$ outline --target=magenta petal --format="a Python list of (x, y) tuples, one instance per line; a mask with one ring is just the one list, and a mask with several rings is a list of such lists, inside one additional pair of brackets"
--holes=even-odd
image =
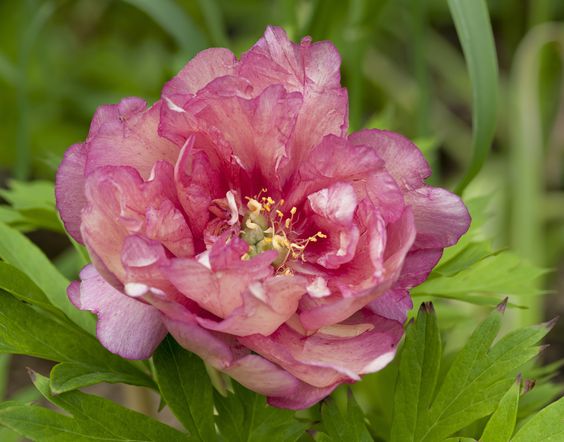
[(145, 109), (146, 104), (143, 100), (132, 98), (122, 100), (119, 104), (103, 106), (97, 111), (93, 121), (87, 142), (88, 148), (88, 156), (86, 164), (86, 174), (90, 173), (100, 166), (118, 166), (122, 165), (133, 167), (145, 178), (149, 177), (155, 163), (162, 160), (175, 164), (179, 151), (177, 146), (158, 135), (158, 130), (161, 102), (155, 103), (152, 107)]
[(418, 248), (443, 248), (455, 244), (462, 235), (468, 230), (471, 219), (467, 209), (459, 197), (443, 189), (426, 186), (406, 194), (406, 203), (412, 206), (414, 213), (417, 235), (414, 246)]
[(408, 139), (396, 133), (374, 129), (367, 129), (354, 133), (349, 136), (349, 140), (356, 145), (362, 145), (371, 147), (375, 149), (377, 154), (385, 161), (386, 169), (392, 176), (400, 187), (406, 190), (416, 189), (422, 186), (424, 179), (430, 176), (431, 170), (428, 163), (419, 149)]
[(83, 144), (73, 144), (66, 152), (57, 172), (55, 190), (57, 207), (67, 232), (76, 240), (80, 243), (84, 243), (80, 232), (81, 213), (86, 204), (86, 199), (84, 193), (84, 184), (85, 180), (84, 175), (87, 152), (87, 147)]
[(75, 282), (69, 286), (69, 298), (78, 309), (91, 311), (98, 316), (97, 331), (97, 336), (100, 341), (109, 351), (128, 359), (145, 359), (151, 356), (154, 351), (166, 334), (166, 330), (162, 322), (160, 312), (153, 307), (131, 298), (113, 288), (100, 276), (93, 266), (89, 265), (82, 270), (80, 288)]

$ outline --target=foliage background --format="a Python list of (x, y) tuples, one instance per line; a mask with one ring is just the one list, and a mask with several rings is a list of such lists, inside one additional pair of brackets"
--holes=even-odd
[[(239, 54), (256, 41), (269, 23), (283, 26), (296, 41), (309, 33), (315, 40), (332, 39), (343, 56), (342, 78), (349, 90), (351, 129), (374, 127), (396, 130), (415, 140), (432, 162), (434, 183), (453, 189), (469, 166), (472, 154), (472, 91), (465, 62), (446, 0), (69, 0), (0, 0), (0, 190), (5, 203), (12, 203), (19, 188), (9, 180), (34, 181), (37, 199), (50, 189), (37, 179), (51, 181), (63, 153), (70, 144), (84, 139), (96, 106), (117, 101), (124, 96), (141, 96), (150, 102), (157, 99), (163, 84), (176, 73), (191, 56), (208, 46), (225, 46)], [(528, 262), (550, 271), (526, 287), (540, 294), (510, 299), (526, 309), (509, 309), (504, 327), (513, 328), (546, 320), (564, 312), (564, 240), (564, 91), (563, 74), (564, 46), (564, 2), (557, 0), (488, 0), (499, 64), (498, 122), (492, 151), (484, 168), (464, 194), (467, 199), (486, 194), (477, 212), (482, 221), (481, 234), (492, 240), (496, 250), (508, 248)], [(76, 253), (62, 232), (57, 233), (57, 221), (41, 218), (46, 225), (27, 229), (30, 237), (50, 256), (65, 276), (74, 278), (81, 264)], [(492, 307), (442, 300), (438, 306), (442, 330), (452, 330), (448, 346), (459, 349), (474, 326)], [(544, 362), (556, 361), (564, 355), (564, 321), (547, 337), (551, 347), (543, 353)], [(3, 363), (13, 369), (8, 381), (10, 395), (22, 382), (22, 365), (41, 367), (39, 362), (15, 357)], [(360, 398), (376, 387), (368, 381), (358, 387)], [(0, 211), (0, 221), (10, 221), (11, 214)], [(430, 299), (425, 292), (416, 301)], [(37, 202), (31, 202), (30, 208), (37, 211)]]

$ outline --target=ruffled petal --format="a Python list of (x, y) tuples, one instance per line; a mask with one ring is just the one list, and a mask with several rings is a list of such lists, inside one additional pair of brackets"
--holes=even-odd
[(121, 261), (121, 254), (124, 240), (128, 235), (139, 234), (161, 243), (170, 251), (178, 256), (193, 256), (193, 246), (191, 232), (177, 206), (172, 165), (160, 161), (154, 166), (152, 179), (145, 182), (135, 169), (127, 167), (108, 167), (99, 168), (87, 177), (85, 192), (88, 204), (82, 213), (82, 235), (90, 252), (101, 260), (106, 268), (120, 280), (125, 282), (125, 274)]
[(145, 179), (149, 178), (154, 165), (161, 159), (175, 165), (179, 150), (174, 144), (158, 135), (158, 129), (161, 105), (160, 101), (147, 109), (144, 101), (137, 98), (127, 98), (115, 105), (106, 105), (98, 109), (93, 120), (87, 141), (88, 151), (85, 173), (89, 174), (97, 168), (104, 166), (127, 166), (135, 168)]
[(252, 350), (278, 364), (302, 381), (319, 388), (329, 387), (338, 382), (359, 380), (361, 375), (381, 369), (392, 359), (396, 351), (397, 345), (403, 334), (402, 324), (376, 315), (361, 314), (341, 326), (345, 328), (348, 325), (357, 331), (359, 323), (367, 325), (363, 332), (349, 336), (331, 334), (331, 329), (321, 330), (311, 336), (305, 336), (287, 326), (283, 326), (274, 333), (267, 337), (256, 335), (239, 338), (239, 341)]
[(267, 279), (264, 283), (258, 282), (251, 283), (246, 291), (242, 294), (243, 304), (234, 310), (221, 322), (202, 318), (198, 319), (199, 324), (209, 329), (238, 336), (245, 336), (257, 333), (266, 336), (272, 333), (295, 313), (300, 299), (306, 291), (306, 282), (304, 278), (292, 276), (278, 276)]
[(85, 144), (73, 144), (66, 152), (62, 162), (57, 171), (55, 190), (57, 208), (61, 217), (66, 230), (78, 243), (83, 243), (82, 237), (80, 231), (81, 214), (82, 210), (86, 205), (86, 198), (84, 192), (84, 187), (85, 181), (84, 174), (87, 155), (87, 148)]
[(423, 249), (432, 248), (444, 248), (455, 244), (462, 235), (468, 230), (471, 219), (468, 211), (461, 198), (443, 189), (425, 186), (406, 194), (406, 203), (412, 206), (414, 214), (417, 233), (414, 247)]
[(216, 78), (233, 74), (236, 66), (237, 60), (233, 53), (227, 49), (221, 48), (210, 48), (199, 53), (185, 65), (177, 75), (165, 85), (162, 92), (162, 96), (173, 102), (178, 95), (194, 94)]
[(109, 351), (128, 359), (145, 359), (151, 356), (154, 351), (166, 334), (166, 329), (163, 325), (160, 312), (153, 307), (131, 298), (118, 291), (107, 283), (92, 266), (88, 265), (82, 271), (80, 275), (82, 281), (79, 286), (77, 282), (69, 286), (69, 298), (78, 309), (90, 311), (98, 316), (97, 329), (97, 336), (100, 341)]
[(354, 145), (362, 145), (371, 147), (375, 149), (378, 156), (384, 160), (386, 169), (392, 176), (398, 185), (403, 189), (407, 191), (421, 187), (425, 179), (430, 176), (431, 170), (428, 163), (419, 149), (411, 141), (399, 134), (392, 132), (373, 129), (368, 129), (350, 134), (349, 139)]

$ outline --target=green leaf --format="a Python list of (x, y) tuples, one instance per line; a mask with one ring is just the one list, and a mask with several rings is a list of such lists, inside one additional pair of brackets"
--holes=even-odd
[(494, 41), (486, 0), (447, 0), (463, 50), (472, 86), (473, 100), (473, 154), (471, 163), (464, 177), (456, 189), (457, 193), (461, 194), (466, 187), (480, 171), (489, 153), (495, 132), (497, 121), (498, 75), (497, 59)]
[(75, 391), (56, 395), (52, 395), (48, 378), (32, 372), (32, 378), (36, 387), (48, 401), (70, 413), (72, 417), (61, 415), (52, 411), (36, 406), (10, 403), (0, 406), (0, 424), (8, 427), (33, 440), (40, 441), (98, 441), (103, 440), (122, 441), (152, 441), (156, 442), (167, 441), (182, 441), (189, 440), (186, 435), (168, 426), (137, 412), (125, 408), (109, 400)]
[(159, 387), (163, 397), (175, 415), (191, 434), (194, 440), (207, 441), (212, 441), (217, 438), (214, 426), (213, 409), (213, 389), (202, 360), (194, 354), (183, 349), (172, 337), (168, 336), (158, 348), (153, 357)]
[(79, 310), (70, 303), (66, 292), (69, 282), (54, 266), (38, 247), (18, 231), (0, 222), (0, 258), (27, 275), (45, 294), (52, 304), (60, 309), (74, 322), (92, 334), (95, 334), (95, 320), (90, 313)]
[(560, 398), (559, 400), (546, 407), (528, 420), (525, 423), (517, 432), (511, 442), (561, 442), (564, 438), (564, 398)]
[(123, 0), (136, 7), (144, 12), (163, 28), (176, 42), (180, 48), (184, 51), (184, 55), (189, 58), (195, 55), (200, 51), (209, 47), (205, 37), (197, 27), (193, 21), (176, 2), (169, 0), (160, 0), (156, 2), (152, 0)]
[(20, 300), (37, 306), (56, 314), (61, 314), (61, 312), (51, 304), (45, 295), (29, 277), (12, 265), (0, 261), (0, 289), (4, 290)]
[(394, 397), (391, 442), (412, 440), (417, 431), (425, 423), (420, 421), (426, 417), (426, 413), (420, 410), (428, 410), (432, 400), (439, 372), (442, 349), (440, 335), (436, 316), (432, 304), (423, 303), (419, 310), (415, 324), (411, 324), (407, 327), (405, 342), (401, 353), (399, 371), (399, 378)]
[(468, 244), (450, 259), (446, 262), (443, 262), (434, 269), (434, 272), (446, 276), (451, 276), (456, 274), (484, 259), (494, 254), (491, 244), (487, 241), (480, 241), (478, 242), (472, 242)]
[[(346, 412), (344, 416), (339, 409), (335, 400), (331, 398), (326, 399), (323, 403), (321, 409), (323, 428), (329, 440), (336, 442), (346, 442), (350, 441), (367, 442), (372, 442), (373, 440), (368, 431), (366, 425), (364, 418), (364, 413), (358, 405), (350, 389), (348, 395)], [(320, 436), (322, 441), (324, 436)], [(317, 437), (316, 440), (321, 440)]]
[(298, 440), (303, 434), (308, 425), (295, 419), (294, 412), (268, 406), (264, 397), (242, 387), (233, 381), (235, 393), (224, 397), (216, 393), (214, 402), (217, 410), (216, 423), (221, 435), (228, 441), (245, 442), (292, 442)]
[[(436, 350), (427, 351), (421, 348), (430, 345), (431, 349), (437, 347), (437, 338), (427, 342), (423, 333), (428, 333), (427, 328), (420, 325), (411, 326), (406, 339), (406, 351), (401, 353), (400, 368), (397, 387), (398, 401), (406, 402), (397, 404), (398, 413), (406, 413), (397, 417), (395, 407), (391, 434), (398, 440), (425, 442), (444, 440), (475, 421), (492, 413), (514, 380), (518, 370), (538, 354), (540, 348), (535, 345), (546, 335), (553, 323), (543, 324), (516, 330), (508, 334), (492, 345), (500, 329), (502, 313), (505, 309), (505, 304), (501, 304), (473, 333), (461, 351), (457, 354), (445, 375), (440, 377), (434, 393), (432, 386), (437, 372), (437, 362), (424, 362), (424, 358), (434, 353), (436, 358), (441, 354)], [(423, 353), (413, 353), (414, 342), (418, 342), (416, 351)], [(411, 378), (419, 379), (419, 388)], [(420, 398), (434, 398), (430, 403)], [(403, 362), (404, 357), (413, 363)]]
[(500, 401), (495, 412), (491, 416), (480, 439), (481, 442), (505, 442), (509, 441), (514, 430), (515, 426), (519, 401), (519, 397), (521, 382), (521, 378), (519, 375), (517, 380), (504, 395)]
[[(17, 300), (8, 294), (0, 290), (0, 352), (19, 354), (24, 354), (58, 362), (66, 362), (85, 366), (83, 373), (88, 369), (93, 373), (100, 372), (105, 373), (110, 372), (137, 385), (154, 386), (153, 382), (147, 375), (127, 361), (109, 352), (92, 336), (70, 324), (58, 321), (48, 315), (36, 310), (32, 307)], [(61, 381), (57, 381), (57, 386), (65, 385), (69, 381), (68, 376)]]
[(10, 402), (0, 404), (0, 425), (1, 425), (33, 441), (70, 442), (92, 441), (97, 440), (95, 436), (90, 436), (81, 432), (80, 427), (73, 418), (59, 414), (51, 410), (41, 407), (22, 403)]
[(504, 296), (512, 295), (517, 296), (528, 296), (540, 294), (535, 282), (545, 271), (527, 263), (511, 252), (501, 252), (501, 253), (484, 258), (467, 268), (454, 274), (448, 271), (446, 275), (435, 274), (419, 286), (412, 290), (412, 294), (419, 296), (424, 295), (449, 295), (455, 298), (459, 293), (462, 297), (473, 294), (482, 294)]
[(65, 362), (57, 364), (50, 372), (51, 388), (54, 394), (58, 394), (104, 382), (107, 383), (123, 383), (131, 385), (143, 386), (155, 388), (154, 383), (146, 376), (141, 376), (137, 373), (133, 374), (127, 373), (104, 367), (99, 367), (87, 364), (72, 362)]

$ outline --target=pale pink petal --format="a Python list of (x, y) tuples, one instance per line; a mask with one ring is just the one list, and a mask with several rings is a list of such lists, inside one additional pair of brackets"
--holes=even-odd
[(267, 400), (270, 406), (295, 410), (299, 410), (309, 408), (332, 393), (339, 385), (338, 383), (328, 387), (322, 388), (318, 388), (302, 382), (299, 388), (286, 396), (270, 397)]
[(147, 109), (143, 99), (123, 99), (119, 104), (104, 106), (98, 110), (94, 118), (87, 141), (88, 151), (85, 173), (89, 174), (97, 168), (104, 166), (129, 166), (134, 168), (145, 178), (149, 178), (154, 165), (157, 161), (162, 160), (175, 164), (179, 151), (178, 147), (158, 134), (158, 130), (161, 102), (157, 102), (151, 107)]
[(443, 248), (455, 244), (462, 235), (468, 230), (471, 220), (467, 209), (459, 197), (443, 189), (425, 186), (406, 194), (406, 203), (412, 206), (416, 224), (417, 234), (414, 247), (419, 248)]
[(223, 371), (228, 374), (244, 386), (260, 394), (267, 396), (283, 396), (290, 393), (294, 393), (301, 383), (293, 376), (286, 371), (265, 359), (257, 355), (249, 354), (236, 361)]
[(385, 162), (386, 169), (392, 176), (398, 185), (403, 189), (407, 191), (416, 189), (422, 186), (425, 179), (430, 176), (431, 170), (428, 163), (419, 149), (408, 139), (396, 133), (374, 129), (366, 129), (349, 135), (349, 139), (353, 144), (367, 146), (374, 148), (376, 152)]
[(87, 147), (83, 144), (73, 144), (66, 152), (62, 162), (57, 171), (55, 190), (57, 208), (67, 231), (77, 242), (83, 243), (82, 237), (80, 231), (81, 213), (86, 204), (86, 199), (84, 193), (84, 184), (85, 180), (84, 175), (87, 152)]
[(69, 287), (69, 298), (78, 309), (90, 311), (98, 316), (97, 329), (97, 336), (100, 341), (109, 351), (128, 359), (145, 359), (151, 356), (154, 351), (166, 334), (166, 329), (163, 324), (159, 311), (153, 307), (131, 298), (112, 287), (100, 276), (93, 266), (89, 265), (83, 269), (80, 276), (82, 280), (79, 291), (76, 283)]
[(250, 283), (248, 289), (242, 294), (243, 304), (234, 310), (221, 323), (208, 319), (198, 319), (199, 324), (209, 329), (239, 336), (244, 336), (258, 333), (266, 336), (272, 333), (295, 313), (300, 299), (305, 292), (306, 282), (304, 278), (293, 276), (278, 276), (267, 279), (264, 283), (256, 282)]
[(162, 96), (175, 102), (175, 96), (189, 94), (194, 94), (216, 78), (233, 74), (237, 62), (236, 58), (231, 51), (223, 48), (210, 48), (199, 53), (185, 65), (177, 75), (164, 86)]
[(196, 354), (216, 369), (223, 370), (229, 366), (234, 359), (231, 348), (232, 343), (224, 335), (206, 330), (197, 324), (194, 317), (190, 318), (186, 317), (183, 321), (171, 319), (170, 317), (163, 316), (163, 321), (168, 330), (179, 344), (186, 349)]
[(121, 260), (121, 255), (124, 238), (135, 233), (160, 242), (172, 252), (182, 256), (189, 256), (193, 255), (192, 235), (182, 215), (176, 207), (176, 194), (173, 179), (173, 170), (170, 164), (163, 162), (158, 162), (153, 169), (153, 178), (145, 183), (135, 169), (127, 167), (102, 167), (90, 174), (86, 181), (85, 192), (88, 204), (82, 213), (82, 235), (90, 252), (99, 258), (110, 273), (114, 274), (120, 281), (125, 281), (125, 275)]

